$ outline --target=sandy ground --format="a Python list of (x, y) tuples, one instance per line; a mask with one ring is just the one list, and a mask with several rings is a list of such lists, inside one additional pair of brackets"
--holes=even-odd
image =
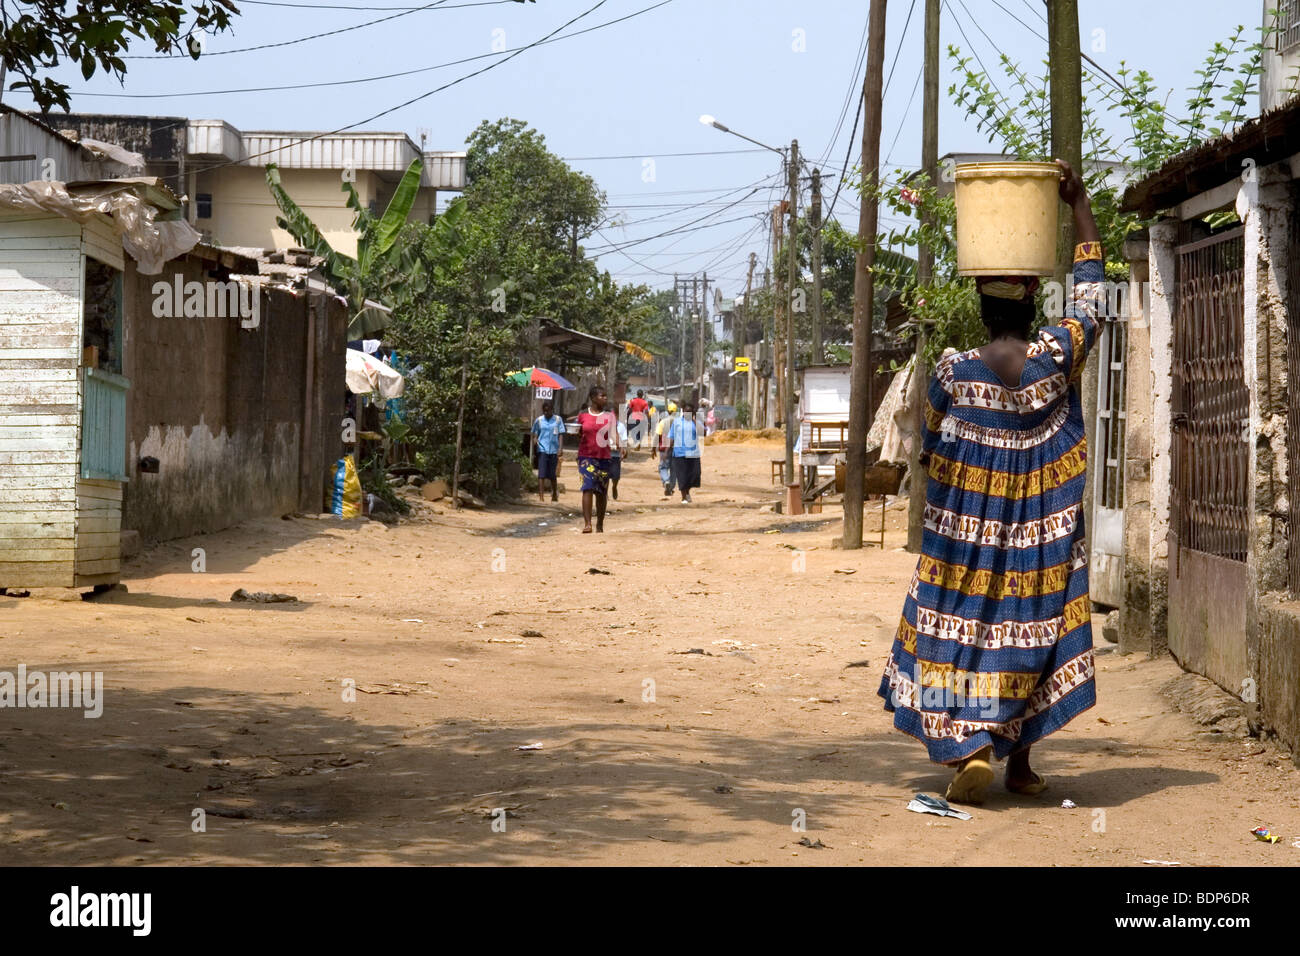
[[(1100, 646), (1097, 706), (1034, 750), (1052, 786), (1043, 797), (1023, 799), (998, 788), (968, 822), (907, 812), (913, 792), (942, 793), (949, 773), (927, 762), (922, 746), (894, 730), (875, 693), (914, 560), (901, 550), (903, 512), (889, 511), (885, 549), (833, 550), (839, 511), (789, 519), (772, 513), (768, 460), (781, 452), (774, 443), (706, 447), (703, 486), (692, 506), (663, 501), (652, 463), (643, 454), (629, 462), (605, 535), (579, 535), (578, 496), (485, 512), (432, 511), (398, 525), (302, 518), (253, 522), (228, 532), (167, 543), (132, 561), (124, 579), (130, 590), (86, 602), (60, 592), (0, 599), (0, 669), (102, 670), (106, 688), (102, 718), (62, 709), (0, 710), (0, 863), (893, 864), (1139, 865), (1147, 859), (1195, 864), (1300, 865), (1300, 775), (1288, 756), (1260, 740), (1217, 739), (1167, 705), (1155, 689), (1178, 671), (1173, 662), (1124, 658)], [(301, 603), (248, 606), (227, 600), (236, 588), (294, 593)], [(1263, 823), (1284, 837), (1276, 846), (1255, 841), (1248, 830)], [(206, 571), (192, 571), (195, 547), (205, 551)], [(571, 459), (560, 476), (575, 488)]]

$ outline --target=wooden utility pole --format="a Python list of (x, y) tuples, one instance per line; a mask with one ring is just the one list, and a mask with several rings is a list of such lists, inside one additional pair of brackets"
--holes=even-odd
[[(1077, 0), (1053, 0), (1047, 6), (1048, 26), (1052, 156), (1069, 162), (1082, 176), (1082, 118), (1081, 59), (1078, 23)], [(1057, 282), (1063, 282), (1071, 270), (1073, 262), (1074, 234), (1072, 213), (1067, 210), (1059, 218)]]
[[(733, 320), (733, 357), (742, 355), (747, 344), (750, 303), (753, 276), (756, 265), (757, 253), (751, 252), (749, 256), (747, 276), (743, 304)], [(737, 405), (737, 380), (734, 373), (731, 377), (731, 406)], [(746, 383), (752, 380), (754, 373), (751, 361), (751, 371), (746, 374)], [(750, 425), (755, 419), (756, 408), (750, 407)], [(746, 389), (746, 400), (750, 398), (750, 390)]]
[(788, 301), (779, 263), (784, 226), (784, 202), (775, 205), (773, 212), (773, 287), (774, 291), (773, 308), (774, 335), (772, 340), (773, 348), (773, 370), (776, 406), (773, 412), (773, 425), (782, 418), (785, 405), (784, 394), (784, 324), (788, 311)]
[(813, 169), (812, 174), (812, 187), (810, 214), (810, 226), (813, 231), (812, 238), (813, 301), (812, 306), (812, 347), (811, 364), (819, 365), (825, 362), (822, 335), (822, 205), (820, 169)]
[(871, 410), (872, 330), (874, 284), (872, 272), (878, 228), (878, 202), (876, 194), (878, 172), (886, 17), (886, 0), (871, 0), (867, 65), (864, 81), (864, 116), (861, 163), (863, 187), (858, 234), (859, 245), (855, 266), (850, 412), (842, 545), (846, 549), (861, 549), (862, 543), (865, 467), (865, 448)]
[[(771, 389), (767, 378), (760, 376), (761, 399), (762, 413), (760, 428), (765, 428), (770, 426), (769, 394)], [(775, 322), (775, 306), (773, 306), (772, 321), (765, 336), (765, 346), (763, 350), (763, 359), (770, 364), (774, 362), (774, 351), (773, 347)], [(770, 297), (773, 292), (771, 271), (769, 267), (765, 267), (763, 287)], [(766, 315), (764, 321), (767, 326)]]
[(711, 378), (711, 369), (706, 355), (707, 343), (712, 337), (709, 315), (708, 296), (709, 282), (706, 271), (702, 277), (701, 286), (702, 290), (701, 305), (699, 312), (699, 339), (698, 343), (699, 355), (697, 366), (699, 370), (697, 386), (700, 398), (705, 398), (706, 379)]
[(799, 159), (797, 140), (792, 140), (788, 171), (789, 205), (789, 224), (786, 304), (785, 308), (786, 320), (785, 394), (784, 416), (785, 422), (785, 482), (787, 486), (798, 482), (794, 461), (794, 448), (798, 426), (795, 405), (795, 369), (796, 365), (794, 296), (798, 279), (797, 259), (798, 211), (798, 181)]
[[(916, 328), (915, 357), (910, 390), (914, 406), (912, 410), (913, 441), (909, 457), (909, 506), (907, 550), (918, 554), (922, 548), (924, 506), (928, 477), (921, 463), (921, 443), (924, 400), (929, 379), (929, 371), (925, 356), (927, 345), (927, 328), (921, 321)], [(938, 185), (938, 117), (939, 95), (940, 17), (941, 0), (926, 0), (924, 31), (922, 171), (930, 185)], [(922, 285), (930, 284), (933, 277), (933, 251), (927, 243), (919, 243), (918, 249), (917, 280)], [(923, 216), (923, 225), (933, 227), (935, 218), (928, 210)]]
[[(1081, 64), (1077, 0), (1053, 0), (1047, 6), (1048, 28), (1052, 155), (1069, 163), (1076, 172), (1083, 176)], [(1086, 363), (1082, 377), (1081, 402), (1087, 448), (1091, 451), (1095, 446), (1097, 399), (1097, 355), (1095, 349)], [(1075, 240), (1072, 210), (1062, 209), (1059, 222), (1057, 282), (1064, 283), (1072, 271)], [(1093, 467), (1085, 470), (1082, 505), (1085, 518), (1085, 546), (1091, 554), (1092, 507), (1094, 490)]]

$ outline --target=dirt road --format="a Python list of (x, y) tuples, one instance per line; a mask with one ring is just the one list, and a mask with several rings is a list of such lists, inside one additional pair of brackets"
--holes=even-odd
[[(884, 714), (875, 693), (914, 560), (901, 550), (903, 512), (890, 511), (885, 550), (834, 551), (838, 512), (792, 519), (772, 514), (768, 464), (778, 445), (752, 443), (705, 448), (704, 484), (692, 506), (662, 501), (652, 463), (642, 455), (629, 462), (605, 535), (581, 535), (574, 490), (561, 503), (457, 513), (443, 507), (396, 526), (304, 518), (273, 520), (159, 546), (128, 565), (125, 595), (0, 597), (0, 669), (103, 671), (106, 694), (101, 718), (63, 709), (0, 710), (0, 864), (22, 863), (937, 864), (1300, 864), (1300, 775), (1287, 755), (1260, 740), (1218, 739), (1165, 703), (1156, 689), (1179, 671), (1172, 662), (1125, 659), (1100, 646), (1097, 706), (1034, 750), (1052, 787), (1039, 799), (997, 792), (965, 822), (907, 812), (913, 792), (942, 793), (948, 776)], [(256, 605), (228, 601), (236, 588), (296, 594), (300, 603)], [(1257, 842), (1248, 830), (1263, 823), (1284, 837), (1276, 846)], [(570, 460), (560, 478), (576, 485)]]

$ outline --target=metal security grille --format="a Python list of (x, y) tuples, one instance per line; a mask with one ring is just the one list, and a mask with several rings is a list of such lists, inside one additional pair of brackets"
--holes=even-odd
[(1280, 53), (1285, 52), (1300, 43), (1300, 0), (1281, 0), (1277, 4), (1278, 15), (1276, 37), (1276, 50)]
[(1181, 547), (1244, 563), (1248, 546), (1248, 449), (1249, 395), (1244, 376), (1244, 293), (1243, 289), (1244, 251), (1243, 228), (1238, 228), (1179, 246), (1173, 345), (1173, 490), (1170, 515)]
[(1289, 230), (1287, 268), (1288, 281), (1287, 326), (1288, 357), (1287, 374), (1288, 409), (1286, 446), (1289, 519), (1288, 524), (1288, 569), (1289, 587), (1293, 595), (1300, 595), (1300, 218), (1292, 217)]
[(1101, 465), (1100, 483), (1097, 491), (1099, 504), (1103, 507), (1116, 510), (1122, 509), (1124, 488), (1123, 476), (1126, 415), (1125, 410), (1125, 366), (1127, 322), (1119, 318), (1109, 318), (1102, 327), (1099, 351), (1098, 421), (1096, 435), (1100, 453), (1097, 458)]

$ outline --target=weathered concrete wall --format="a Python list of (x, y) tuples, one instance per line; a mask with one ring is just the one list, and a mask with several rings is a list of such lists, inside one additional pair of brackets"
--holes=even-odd
[(1165, 220), (1151, 226), (1148, 264), (1151, 287), (1148, 324), (1151, 400), (1150, 440), (1149, 529), (1148, 583), (1150, 652), (1154, 657), (1168, 651), (1169, 530), (1172, 483), (1172, 405), (1173, 307), (1175, 302), (1177, 222)]
[[(128, 323), (125, 374), (133, 381), (128, 400), (128, 482), (123, 509), (123, 528), (138, 531), (143, 539), (160, 540), (219, 530), (251, 517), (321, 508), (325, 470), (341, 449), (344, 311), (336, 302), (331, 308), (338, 313), (314, 324), (328, 334), (331, 342), (308, 348), (311, 300), (278, 291), (261, 293), (258, 327), (242, 329), (239, 317), (155, 317), (153, 284), (160, 281), (204, 281), (212, 265), (190, 256), (169, 263), (160, 277), (141, 276), (128, 266), (125, 289)], [(137, 464), (144, 455), (159, 459), (158, 474), (142, 473)], [(314, 399), (309, 404), (305, 387), (311, 361)], [(312, 434), (304, 454), (304, 423)]]
[(1300, 603), (1283, 601), (1281, 594), (1263, 595), (1258, 603), (1258, 623), (1256, 691), (1257, 703), (1255, 718), (1262, 729), (1276, 734), (1294, 754), (1300, 754)]
[[(1123, 600), (1120, 610), (1120, 653), (1150, 652), (1152, 648), (1150, 582), (1151, 545), (1151, 425), (1152, 407), (1150, 333), (1145, 298), (1141, 293), (1131, 295), (1126, 360), (1124, 479), (1124, 513)], [(1131, 280), (1140, 291), (1149, 280), (1148, 239), (1126, 243), (1126, 256), (1130, 262)]]

